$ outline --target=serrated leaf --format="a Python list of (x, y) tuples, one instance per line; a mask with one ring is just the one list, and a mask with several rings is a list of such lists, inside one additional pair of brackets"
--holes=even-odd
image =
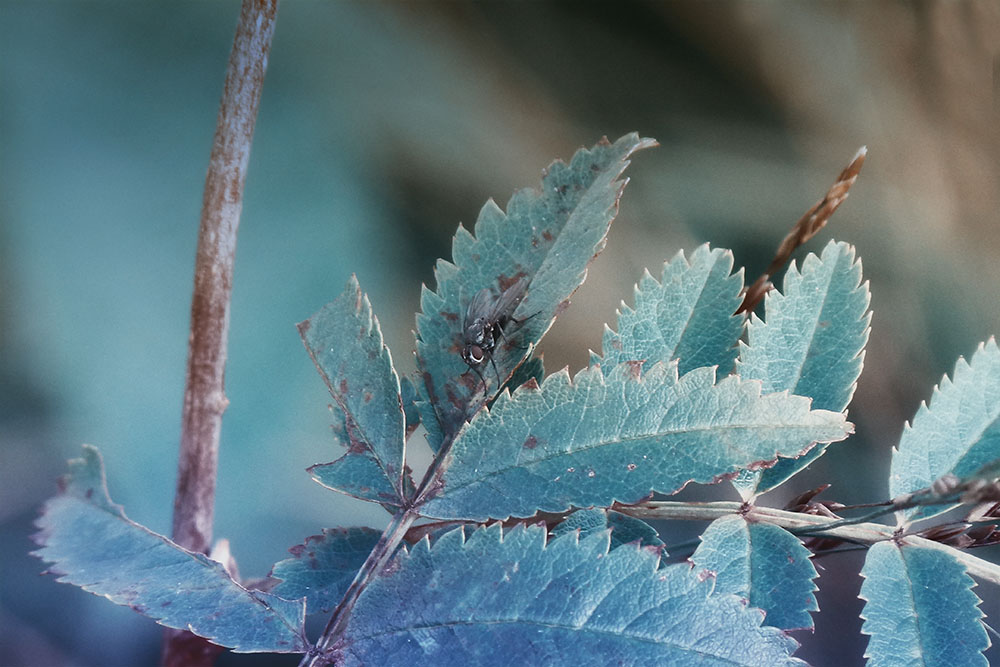
[(348, 587), (381, 536), (379, 531), (362, 527), (324, 529), (322, 535), (311, 536), (303, 544), (289, 549), (294, 557), (278, 562), (273, 566), (270, 576), (282, 580), (270, 592), (288, 600), (305, 598), (308, 613), (329, 612), (339, 603)]
[(460, 226), (453, 241), (453, 263), (440, 259), (435, 268), (436, 292), (424, 287), (417, 322), (417, 362), (423, 373), (427, 397), (433, 404), (442, 433), (453, 436), (486, 399), (481, 379), (462, 361), (463, 323), (470, 298), (486, 287), (497, 296), (521, 278), (530, 284), (513, 316), (522, 322), (505, 342), (493, 349), (493, 363), (484, 365), (483, 378), (493, 375), (494, 363), (501, 382), (491, 379), (491, 396), (538, 342), (584, 278), (589, 261), (604, 247), (606, 233), (615, 214), (625, 182), (619, 178), (633, 153), (656, 143), (632, 133), (611, 144), (605, 139), (591, 149), (580, 149), (568, 164), (557, 161), (545, 171), (540, 190), (523, 189), (513, 195), (504, 213), (491, 199), (482, 209), (474, 228), (475, 236)]
[(873, 666), (888, 667), (905, 666), (940, 667), (987, 665), (983, 652), (990, 644), (980, 619), (984, 616), (978, 607), (980, 600), (971, 589), (975, 584), (960, 562), (941, 550), (898, 545), (890, 541), (875, 543), (869, 550), (861, 573), (864, 578), (860, 596), (866, 603), (861, 615), (864, 621), (861, 631), (871, 637), (865, 655)]
[[(863, 365), (864, 349), (870, 330), (869, 293), (867, 283), (862, 284), (862, 267), (851, 245), (830, 241), (819, 258), (810, 253), (803, 262), (801, 273), (793, 262), (786, 274), (782, 292), (772, 291), (766, 297), (764, 322), (752, 314), (748, 327), (748, 344), (741, 343), (737, 371), (742, 378), (762, 380), (765, 393), (784, 391), (812, 398), (814, 408), (839, 412), (846, 408), (853, 394)], [(755, 474), (742, 476), (737, 487), (745, 498), (773, 489), (807, 466), (825, 452), (825, 445), (819, 445), (802, 457), (778, 462), (774, 467)]]
[(720, 376), (730, 373), (737, 352), (736, 344), (742, 331), (743, 318), (735, 314), (740, 305), (743, 284), (742, 269), (732, 276), (733, 259), (732, 252), (711, 248), (706, 244), (697, 248), (687, 261), (682, 250), (664, 266), (659, 283), (647, 270), (634, 291), (635, 308), (630, 308), (623, 303), (618, 313), (616, 332), (605, 326), (602, 346), (604, 357), (592, 354), (590, 363), (610, 367), (629, 361), (644, 360), (646, 365), (678, 359), (681, 375), (697, 367), (718, 365)]
[(798, 456), (814, 443), (843, 439), (851, 430), (842, 413), (809, 410), (809, 399), (783, 394), (760, 395), (760, 384), (729, 376), (716, 384), (714, 367), (696, 369), (678, 379), (677, 363), (657, 364), (641, 375), (638, 364), (623, 364), (604, 374), (599, 366), (579, 372), (572, 381), (566, 371), (550, 375), (538, 389), (523, 388), (513, 395), (502, 394), (491, 410), (482, 412), (458, 435), (445, 460), (443, 478), (434, 495), (417, 511), (426, 516), (481, 521), (488, 518), (529, 517), (539, 511), (560, 512), (574, 507), (609, 507), (615, 500), (627, 504), (637, 502), (653, 492), (673, 493), (691, 481), (707, 483), (780, 456)]
[[(991, 337), (985, 344), (981, 344), (969, 362), (959, 357), (951, 380), (946, 375), (934, 390), (929, 406), (922, 403), (911, 425), (905, 427), (898, 448), (893, 451), (889, 481), (890, 495), (894, 497), (930, 486), (935, 480), (948, 473), (963, 478), (974, 474), (985, 464), (1000, 457), (1000, 350)], [(947, 510), (947, 506), (917, 507), (906, 512), (910, 519), (926, 518)]]
[(632, 544), (610, 551), (607, 531), (579, 539), (573, 533), (546, 543), (544, 526), (519, 527), (502, 534), (499, 526), (490, 526), (465, 537), (461, 528), (444, 535), (431, 548), (426, 540), (399, 555), (362, 594), (331, 657), (338, 665), (422, 664), (446, 667), (453, 665), (631, 665), (676, 664), (784, 665), (803, 664), (789, 656), (797, 644), (778, 630), (760, 626), (761, 613), (732, 596), (710, 595), (712, 584), (696, 577), (684, 563), (657, 570), (658, 557)]
[(304, 653), (310, 646), (304, 635), (305, 602), (289, 601), (274, 595), (246, 589), (233, 580), (220, 563), (186, 549), (128, 519), (120, 506), (113, 503), (106, 486), (103, 464), (97, 449), (85, 445), (82, 458), (69, 461), (70, 473), (61, 480), (61, 493), (48, 501), (36, 523), (40, 531), (33, 537), (41, 548), (32, 553), (50, 564), (49, 572), (58, 576), (59, 581), (69, 583), (121, 605), (125, 605), (167, 627), (187, 630), (237, 652)]
[(810, 613), (819, 609), (814, 593), (817, 589), (814, 580), (818, 575), (810, 559), (810, 553), (795, 536), (780, 527), (766, 523), (750, 522), (739, 516), (722, 517), (710, 524), (701, 537), (701, 543), (690, 559), (697, 567), (707, 569), (716, 574), (716, 593), (731, 593), (741, 596), (766, 613), (765, 624), (786, 630), (813, 629), (813, 622)]
[(362, 294), (356, 278), (352, 276), (342, 294), (298, 327), (308, 351), (336, 403), (343, 426), (342, 442), (348, 452), (335, 462), (313, 466), (310, 470), (316, 480), (329, 488), (366, 500), (397, 506), (405, 503), (404, 478), (404, 417), (400, 393), (400, 383), (367, 297)]
[(528, 357), (513, 373), (504, 386), (511, 393), (532, 379), (537, 384), (541, 384), (544, 378), (544, 367), (543, 360), (539, 357)]
[(664, 544), (655, 529), (644, 521), (615, 511), (596, 508), (576, 510), (551, 530), (551, 536), (556, 537), (574, 531), (580, 531), (581, 538), (599, 531), (611, 530), (611, 549), (637, 541), (642, 546), (662, 547)]

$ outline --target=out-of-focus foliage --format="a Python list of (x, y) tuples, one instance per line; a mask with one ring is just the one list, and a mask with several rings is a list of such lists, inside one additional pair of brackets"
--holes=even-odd
[[(1000, 206), (1000, 128), (992, 111), (1000, 8), (992, 2), (906, 4), (666, 3), (637, 0), (611, 3), (285, 3), (281, 8), (255, 141), (238, 250), (216, 531), (230, 538), (243, 571), (262, 574), (286, 546), (328, 524), (381, 524), (382, 509), (334, 497), (308, 480), (300, 461), (330, 461), (338, 450), (316, 436), (331, 419), (314, 401), (321, 386), (292, 328), (357, 273), (379, 307), (386, 341), (406, 373), (421, 279), (431, 283), (430, 260), (444, 254), (457, 221), (471, 221), (488, 195), (502, 201), (554, 155), (569, 155), (583, 139), (638, 129), (663, 145), (648, 154), (605, 253), (546, 340), (546, 362), (552, 368), (585, 366), (587, 348), (600, 349), (600, 330), (641, 270), (703, 240), (734, 249), (738, 265), (762, 269), (774, 245), (858, 144), (869, 144), (871, 160), (850, 202), (837, 213), (832, 234), (857, 246), (875, 288), (875, 321), (866, 370), (850, 414), (862, 438), (816, 462), (801, 486), (848, 473), (858, 486), (836, 488), (842, 501), (871, 500), (888, 466), (887, 446), (955, 358), (1000, 329), (1000, 251), (993, 235)], [(25, 556), (35, 510), (82, 441), (95, 443), (118, 465), (111, 482), (133, 518), (165, 532), (171, 512), (197, 217), (217, 103), (238, 3), (46, 3), (0, 0), (0, 476), (0, 559), (8, 572), (0, 592), (0, 653), (24, 664), (154, 663), (160, 633), (132, 613), (36, 578), (38, 562)], [(820, 603), (856, 619), (857, 578), (846, 555), (827, 560), (827, 581)], [(816, 654), (841, 664), (858, 661), (865, 645), (832, 616), (817, 627)], [(118, 627), (112, 642), (100, 628)]]

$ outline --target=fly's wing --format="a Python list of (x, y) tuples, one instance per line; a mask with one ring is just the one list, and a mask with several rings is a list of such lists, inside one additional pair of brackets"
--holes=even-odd
[(476, 336), (476, 331), (474, 330), (477, 326), (476, 320), (481, 318), (488, 321), (492, 320), (490, 315), (495, 305), (493, 301), (494, 298), (490, 288), (483, 288), (472, 297), (468, 304), (463, 325), (463, 335), (468, 343), (475, 340)]
[(501, 293), (494, 303), (492, 309), (489, 314), (489, 321), (501, 324), (501, 329), (508, 319), (512, 316), (518, 305), (525, 295), (528, 284), (528, 282), (523, 276)]

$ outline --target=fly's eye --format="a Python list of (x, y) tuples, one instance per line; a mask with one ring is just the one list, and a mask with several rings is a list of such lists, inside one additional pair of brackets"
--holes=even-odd
[(472, 364), (479, 364), (483, 362), (485, 358), (484, 352), (479, 345), (469, 345), (465, 350), (466, 361)]

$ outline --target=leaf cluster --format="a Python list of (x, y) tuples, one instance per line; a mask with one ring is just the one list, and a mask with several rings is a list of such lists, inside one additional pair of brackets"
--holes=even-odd
[[(876, 664), (897, 664), (905, 654), (929, 663), (984, 664), (988, 642), (968, 571), (992, 572), (955, 547), (958, 533), (970, 538), (961, 547), (991, 543), (997, 505), (983, 505), (956, 530), (916, 528), (911, 525), (955, 506), (998, 501), (994, 461), (1000, 458), (1000, 351), (991, 339), (945, 380), (906, 430), (894, 454), (887, 488), (895, 501), (862, 518), (844, 518), (845, 507), (803, 495), (792, 512), (754, 513), (761, 495), (786, 482), (854, 429), (845, 414), (861, 371), (870, 322), (869, 293), (853, 248), (837, 241), (789, 268), (781, 289), (766, 294), (762, 315), (740, 313), (748, 294), (731, 252), (702, 246), (668, 260), (656, 276), (646, 272), (586, 369), (547, 374), (535, 348), (586, 276), (588, 263), (602, 249), (625, 185), (623, 174), (633, 154), (655, 143), (633, 134), (586, 149), (546, 170), (539, 188), (517, 191), (504, 209), (488, 201), (471, 231), (459, 227), (450, 260), (437, 262), (435, 289), (423, 289), (416, 329), (417, 374), (399, 378), (370, 303), (353, 277), (337, 298), (298, 327), (333, 401), (336, 460), (309, 468), (312, 478), (329, 489), (383, 506), (391, 518), (385, 532), (362, 527), (330, 528), (297, 547), (255, 588), (231, 575), (220, 565), (130, 521), (108, 495), (100, 456), (88, 446), (39, 520), (38, 554), (62, 580), (131, 607), (168, 627), (186, 629), (234, 651), (302, 653), (304, 664), (690, 664), (697, 661), (750, 665), (797, 664), (791, 630), (812, 628), (817, 574), (811, 553), (848, 540), (871, 545), (863, 572), (868, 655)], [(665, 564), (663, 543), (649, 518), (713, 518), (687, 563)], [(482, 367), (465, 360), (481, 302), (499, 303), (513, 286), (525, 291), (511, 312), (495, 316)], [(662, 501), (690, 483), (709, 484), (731, 479), (742, 500), (730, 509)], [(436, 456), (422, 478), (414, 479), (407, 463), (407, 444), (424, 436)], [(828, 203), (804, 218), (812, 236), (846, 196), (847, 183)], [(317, 641), (307, 639), (303, 619), (310, 613), (333, 614)], [(889, 511), (898, 515), (887, 536), (862, 523)], [(845, 171), (852, 183), (861, 165)]]

